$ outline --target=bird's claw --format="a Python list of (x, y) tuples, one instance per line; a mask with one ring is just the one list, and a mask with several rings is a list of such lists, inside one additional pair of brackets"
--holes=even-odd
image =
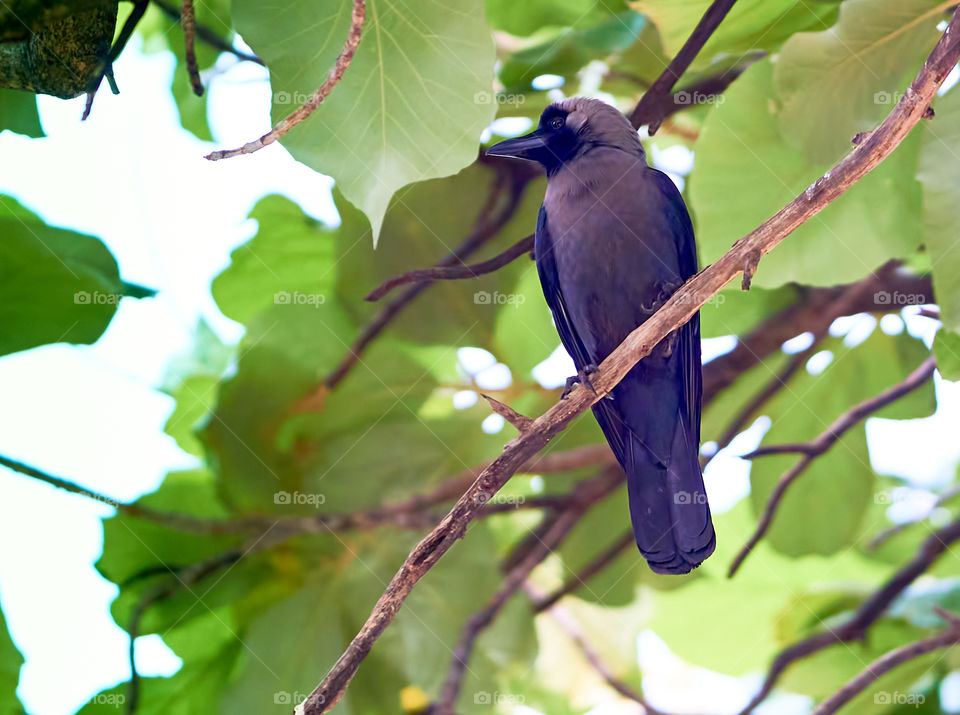
[(597, 393), (589, 378), (590, 375), (598, 371), (598, 366), (592, 362), (579, 369), (576, 375), (571, 376), (566, 379), (565, 387), (560, 399), (566, 398), (573, 389), (576, 384), (581, 384), (596, 395)]

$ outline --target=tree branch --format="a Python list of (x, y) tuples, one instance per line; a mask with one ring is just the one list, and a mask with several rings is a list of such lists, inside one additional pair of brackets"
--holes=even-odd
[(920, 518), (895, 524), (880, 532), (871, 539), (866, 545), (866, 549), (872, 551), (877, 549), (894, 536), (929, 517), (930, 513), (951, 501), (960, 494), (960, 483), (953, 485), (938, 496), (928, 512)]
[(829, 450), (846, 432), (877, 411), (917, 389), (932, 377), (936, 365), (935, 358), (930, 356), (904, 381), (857, 405), (838, 417), (831, 426), (810, 443), (778, 445), (761, 448), (742, 457), (746, 460), (772, 454), (798, 453), (804, 456), (781, 477), (770, 496), (755, 532), (741, 550), (731, 565), (727, 576), (733, 577), (744, 561), (767, 531), (788, 488), (810, 465), (817, 458)]
[(338, 702), (360, 664), (401, 607), (414, 586), (462, 535), (478, 511), (477, 495), (485, 495), (484, 502), (574, 418), (604, 396), (667, 335), (688, 321), (706, 301), (742, 272), (747, 256), (764, 256), (805, 221), (814, 216), (887, 157), (919, 121), (937, 90), (960, 56), (960, 14), (958, 10), (904, 96), (878, 128), (827, 173), (765, 223), (740, 240), (714, 264), (690, 279), (653, 315), (630, 334), (618, 348), (605, 359), (592, 379), (595, 392), (580, 386), (534, 421), (530, 429), (507, 444), (501, 455), (493, 461), (461, 497), (439, 525), (415, 547), (391, 581), (362, 628), (316, 689), (295, 710), (302, 715), (316, 715), (327, 711)]
[(534, 235), (530, 234), (497, 256), (482, 262), (471, 265), (449, 266), (437, 266), (425, 269), (412, 270), (389, 279), (372, 291), (364, 300), (376, 302), (398, 286), (413, 283), (432, 282), (436, 280), (451, 280), (475, 278), (495, 271), (523, 255), (533, 251), (534, 243)]
[(859, 607), (851, 617), (842, 624), (798, 642), (783, 650), (774, 660), (760, 689), (739, 715), (747, 715), (769, 695), (778, 679), (793, 662), (833, 645), (862, 639), (871, 625), (880, 618), (892, 602), (897, 597), (935, 562), (960, 536), (960, 519), (931, 533), (912, 560), (896, 572), (887, 582)]
[(630, 115), (630, 121), (636, 129), (647, 124), (649, 134), (653, 136), (665, 116), (663, 112), (664, 98), (672, 103), (671, 91), (697, 55), (732, 8), (737, 0), (714, 0), (678, 53), (646, 92)]
[[(232, 54), (241, 60), (253, 62), (265, 67), (264, 62), (257, 56), (243, 52), (235, 48), (231, 43), (203, 24), (195, 23), (195, 36), (216, 50)], [(183, 24), (180, 10), (165, 0), (150, 0), (154, 5), (175, 22)]]
[(472, 616), (465, 625), (453, 654), (447, 677), (431, 715), (453, 715), (473, 648), (479, 635), (492, 624), (496, 617), (509, 600), (521, 587), (534, 568), (549, 556), (569, 534), (589, 507), (609, 494), (621, 484), (623, 475), (619, 469), (609, 468), (598, 476), (590, 480), (578, 483), (568, 508), (558, 514), (535, 546), (507, 572), (502, 585), (485, 607)]
[(307, 119), (322, 103), (341, 79), (352, 61), (361, 38), (366, 12), (366, 0), (354, 0), (350, 28), (347, 39), (340, 54), (325, 80), (309, 99), (300, 107), (279, 122), (265, 135), (236, 149), (215, 151), (205, 157), (209, 160), (214, 161), (254, 152), (278, 140), (296, 126)]
[(181, 15), (181, 23), (184, 35), (185, 49), (185, 63), (193, 91), (196, 96), (203, 96), (204, 90), (200, 77), (195, 48), (196, 30), (196, 21), (193, 0), (182, 0)]
[(956, 645), (960, 642), (960, 624), (955, 616), (939, 611), (947, 620), (948, 626), (946, 630), (938, 634), (917, 642), (903, 646), (886, 654), (872, 663), (868, 667), (821, 704), (813, 711), (812, 715), (831, 715), (884, 675), (900, 665), (931, 652)]

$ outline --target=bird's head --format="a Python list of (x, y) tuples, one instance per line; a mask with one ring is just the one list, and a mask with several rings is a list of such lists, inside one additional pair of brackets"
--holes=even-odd
[(538, 162), (543, 165), (549, 176), (564, 165), (598, 147), (611, 147), (643, 157), (643, 149), (637, 133), (624, 115), (615, 108), (599, 100), (579, 97), (572, 97), (548, 106), (541, 115), (538, 128), (529, 134), (500, 142), (486, 150), (487, 155), (519, 158)]

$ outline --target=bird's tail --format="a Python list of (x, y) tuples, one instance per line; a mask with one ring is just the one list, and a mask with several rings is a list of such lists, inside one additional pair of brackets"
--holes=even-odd
[(695, 442), (687, 433), (685, 422), (681, 419), (676, 428), (668, 467), (661, 465), (636, 438), (629, 439), (623, 465), (626, 470), (631, 517), (637, 546), (654, 572), (665, 574), (687, 574), (713, 553), (716, 541)]

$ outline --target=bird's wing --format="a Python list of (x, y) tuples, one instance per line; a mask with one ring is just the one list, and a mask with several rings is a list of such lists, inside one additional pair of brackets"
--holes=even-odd
[[(564, 347), (573, 360), (578, 370), (593, 362), (571, 321), (559, 283), (553, 247), (547, 224), (546, 210), (541, 206), (536, 229), (534, 255), (545, 298), (554, 318), (555, 325)], [(617, 458), (622, 461), (624, 457), (624, 437), (622, 423), (615, 411), (606, 401), (602, 400), (594, 406), (594, 413)]]
[[(678, 346), (683, 362), (685, 381), (685, 396), (686, 418), (690, 427), (690, 433), (695, 435), (698, 445), (700, 437), (700, 416), (702, 396), (701, 352), (699, 313), (678, 330)], [(669, 176), (655, 169), (650, 169), (654, 174), (659, 190), (666, 200), (669, 213), (668, 220), (674, 234), (678, 249), (679, 267), (682, 278), (686, 280), (697, 273), (698, 267), (696, 248), (692, 224), (687, 210), (679, 191)]]

